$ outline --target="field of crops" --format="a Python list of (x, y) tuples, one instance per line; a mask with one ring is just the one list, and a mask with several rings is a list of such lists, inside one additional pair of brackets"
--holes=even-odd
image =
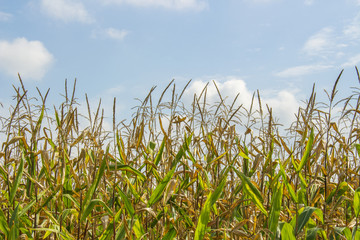
[[(1, 117), (3, 143), (0, 152), (0, 239), (225, 239), (360, 239), (359, 221), (360, 205), (359, 171), (360, 139), (360, 91), (355, 87), (352, 95), (344, 99), (337, 99), (337, 89), (341, 76), (341, 72), (333, 87), (328, 93), (328, 102), (322, 103), (317, 101), (314, 89), (296, 114), (296, 121), (290, 126), (281, 127), (273, 116), (271, 106), (263, 105), (259, 91), (254, 93), (250, 107), (246, 109), (234, 99), (228, 105), (219, 90), (217, 104), (208, 104), (206, 97), (206, 87), (199, 96), (194, 95), (193, 104), (184, 106), (181, 100), (186, 87), (177, 91), (173, 81), (166, 87), (159, 98), (154, 98), (153, 89), (135, 110), (131, 122), (119, 122), (115, 119), (116, 102), (114, 98), (113, 131), (105, 131), (103, 127), (104, 119), (100, 104), (95, 110), (88, 104), (88, 114), (84, 117), (79, 111), (74, 86), (70, 91), (65, 87), (64, 102), (54, 107), (46, 105), (47, 94), (39, 92), (38, 96), (29, 96), (21, 80), (20, 87), (15, 89), (16, 100), (9, 117)], [(87, 126), (80, 124), (86, 118)]]

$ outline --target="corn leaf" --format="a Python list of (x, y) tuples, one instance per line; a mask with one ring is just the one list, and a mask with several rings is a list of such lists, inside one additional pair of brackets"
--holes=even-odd
[(12, 187), (11, 186), (10, 196), (10, 200), (11, 204), (14, 200), (15, 195), (20, 183), (22, 176), (24, 168), (24, 155), (22, 155), (20, 162), (15, 179), (15, 180)]
[(281, 231), (281, 239), (292, 240), (296, 240), (296, 239), (293, 233), (294, 230), (291, 224), (287, 223), (284, 223), (284, 224)]
[(162, 239), (163, 240), (170, 240), (174, 239), (177, 233), (175, 228), (173, 227), (171, 227), (171, 228)]
[(314, 227), (316, 228), (311, 228), (306, 231), (306, 240), (316, 240), (317, 234), (320, 229), (321, 228)]
[(304, 154), (302, 158), (298, 167), (297, 168), (297, 172), (300, 172), (303, 167), (305, 166), (306, 162), (310, 159), (310, 155), (313, 144), (314, 138), (314, 131), (312, 127), (310, 134), (305, 150)]
[(154, 163), (157, 166), (161, 160), (162, 158), (164, 148), (166, 140), (166, 138), (163, 139), (158, 152), (155, 158)]
[(276, 186), (276, 191), (272, 198), (271, 205), (271, 207), (269, 219), (269, 229), (273, 234), (273, 239), (275, 239), (280, 213), (282, 200), (283, 192), (283, 186), (281, 183)]
[(353, 206), (354, 210), (355, 216), (358, 217), (360, 212), (360, 188), (357, 188), (354, 194)]
[(198, 220), (197, 226), (196, 228), (194, 240), (202, 240), (206, 232), (206, 228), (209, 220), (210, 214), (211, 209), (212, 207), (220, 196), (226, 183), (226, 176), (224, 176), (223, 179), (215, 190), (215, 191), (209, 194), (205, 203), (201, 211), (200, 216)]
[[(299, 212), (301, 211), (300, 215), (299, 215), (297, 220), (297, 224), (295, 228), (296, 230), (295, 235), (298, 235), (304, 227), (308, 222), (310, 218), (313, 213), (317, 208), (313, 207), (306, 206), (308, 207), (299, 210)], [(292, 223), (294, 220), (293, 218)]]
[(86, 194), (83, 203), (84, 209), (85, 209), (89, 206), (87, 206), (95, 191), (104, 173), (106, 165), (106, 157), (104, 157), (99, 169), (92, 184)]
[(151, 195), (149, 200), (147, 206), (150, 207), (159, 200), (160, 200), (166, 187), (173, 176), (176, 168), (176, 164), (165, 176), (163, 179), (157, 186)]
[(83, 212), (81, 216), (81, 222), (83, 222), (91, 212), (96, 205), (102, 205), (107, 212), (110, 216), (112, 215), (112, 211), (106, 204), (106, 203), (99, 199), (92, 199), (87, 206)]
[(9, 229), (10, 230), (7, 223), (6, 217), (3, 211), (2, 210), (1, 208), (0, 210), (0, 232), (2, 232), (6, 237), (9, 233)]
[(117, 186), (117, 189), (120, 196), (123, 201), (124, 201), (125, 207), (127, 211), (130, 215), (132, 217), (134, 216), (135, 212), (135, 211), (130, 201), (126, 195), (120, 188), (121, 187)]
[(119, 171), (126, 171), (132, 173), (138, 177), (141, 181), (145, 181), (146, 178), (145, 177), (141, 172), (134, 168), (128, 165), (123, 165), (125, 164), (118, 163), (117, 165), (113, 164), (109, 165), (109, 170), (114, 171), (116, 168)]
[(239, 171), (237, 169), (233, 168), (234, 170), (241, 179), (243, 183), (243, 187), (246, 192), (251, 198), (253, 201), (258, 207), (263, 214), (265, 214), (265, 216), (268, 216), (268, 214), (265, 208), (262, 203), (263, 201), (262, 195), (255, 185), (251, 182), (249, 178)]

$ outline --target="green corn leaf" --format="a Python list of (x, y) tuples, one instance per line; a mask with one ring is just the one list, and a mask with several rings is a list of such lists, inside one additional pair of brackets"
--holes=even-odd
[(160, 182), (151, 195), (149, 200), (147, 206), (150, 207), (159, 200), (160, 200), (165, 189), (171, 179), (172, 178), (176, 168), (176, 164), (165, 176), (161, 182)]
[(83, 222), (91, 212), (96, 205), (102, 205), (106, 211), (110, 216), (112, 215), (112, 211), (106, 204), (106, 203), (99, 199), (92, 199), (87, 206), (83, 212), (83, 213), (81, 217), (81, 222)]
[(145, 231), (139, 219), (137, 218), (134, 224), (133, 229), (135, 234), (137, 238), (137, 239), (141, 239), (145, 234)]
[(43, 105), (41, 109), (41, 112), (38, 120), (36, 124), (35, 131), (34, 130), (33, 135), (37, 135), (36, 134), (40, 129), (41, 125), (44, 115), (45, 105)]
[(127, 211), (130, 215), (132, 217), (134, 216), (135, 212), (135, 211), (130, 201), (126, 195), (120, 188), (121, 187), (117, 186), (117, 189), (120, 196), (123, 201), (124, 201), (125, 207)]
[(287, 176), (283, 167), (280, 162), (280, 171), (282, 175), (285, 185), (292, 199), (295, 203), (298, 203), (298, 200), (297, 195), (294, 190), (290, 183), (289, 182), (288, 183)]
[(92, 184), (86, 194), (83, 203), (84, 209), (88, 208), (87, 207), (87, 205), (92, 197), (104, 173), (106, 165), (106, 154), (103, 160)]
[(318, 228), (314, 227), (316, 228), (311, 228), (306, 231), (306, 240), (316, 240), (317, 234), (320, 229), (321, 228)]
[(273, 239), (275, 239), (280, 213), (282, 200), (283, 192), (283, 186), (281, 183), (276, 186), (276, 191), (274, 195), (272, 197), (270, 214), (269, 219), (269, 229), (273, 234)]
[(157, 166), (161, 160), (162, 159), (163, 151), (165, 146), (166, 138), (164, 138), (161, 144), (158, 152), (155, 158), (154, 163)]
[(360, 228), (359, 230), (357, 226), (355, 226), (354, 228), (353, 226), (352, 236), (352, 240), (356, 240), (360, 239)]
[(48, 196), (38, 209), (35, 212), (37, 215), (44, 207), (45, 206), (50, 202), (57, 193), (57, 192), (61, 186), (60, 186), (56, 189), (54, 189), (56, 190), (52, 192), (50, 196)]
[[(317, 208), (313, 207), (310, 207), (308, 206), (298, 211), (301, 212), (299, 216), (298, 216), (296, 228), (295, 229), (297, 230), (295, 234), (296, 235), (298, 235), (307, 223), (308, 222), (310, 218), (313, 213)], [(293, 222), (294, 218), (292, 221)]]
[(115, 239), (118, 240), (126, 239), (125, 238), (126, 230), (124, 224), (122, 224), (118, 230), (117, 230)]
[(354, 194), (353, 206), (354, 210), (355, 216), (358, 217), (360, 212), (360, 188), (357, 188)]
[(347, 227), (346, 227), (342, 229), (342, 232), (345, 237), (347, 240), (351, 240), (352, 239), (352, 235), (351, 230)]
[(6, 217), (4, 213), (0, 207), (0, 232), (1, 232), (6, 236), (8, 236), (10, 230), (8, 226)]
[(360, 155), (360, 144), (354, 144), (358, 154), (359, 157)]
[(24, 154), (23, 154), (20, 161), (20, 165), (19, 165), (15, 179), (15, 180), (12, 187), (11, 186), (10, 197), (10, 202), (13, 203), (15, 195), (20, 183), (22, 176), (24, 168)]
[(131, 192), (137, 200), (140, 199), (140, 195), (139, 194), (136, 190), (132, 183), (130, 181), (127, 176), (124, 176), (125, 179), (127, 183), (127, 187), (128, 185)]
[(314, 139), (314, 131), (312, 127), (310, 134), (305, 150), (304, 154), (302, 158), (298, 167), (297, 168), (297, 172), (300, 172), (303, 167), (304, 167), (306, 163), (310, 158), (310, 154), (312, 147)]
[(138, 177), (141, 181), (145, 181), (146, 177), (141, 172), (134, 168), (128, 165), (123, 165), (125, 164), (118, 163), (117, 165), (113, 164), (109, 165), (109, 170), (114, 171), (116, 168), (119, 171), (124, 171), (132, 173)]
[(123, 149), (124, 147), (122, 139), (119, 135), (118, 131), (116, 134), (116, 143), (118, 151), (120, 156), (120, 160), (122, 164), (125, 164), (126, 162), (126, 154), (125, 154)]
[(239, 171), (237, 169), (233, 168), (234, 170), (241, 179), (242, 180), (244, 189), (263, 214), (265, 214), (265, 216), (268, 216), (268, 214), (265, 208), (262, 203), (263, 201), (262, 195), (255, 185), (251, 182), (249, 178)]
[(302, 172), (298, 172), (298, 175), (300, 179), (302, 185), (305, 186), (306, 189), (308, 186), (308, 185), (305, 179), (301, 173)]
[(320, 220), (323, 224), (324, 222), (323, 213), (321, 209), (317, 208), (316, 208), (313, 214), (315, 215), (315, 218), (316, 216), (318, 220)]
[(54, 108), (55, 112), (55, 116), (58, 129), (59, 128), (61, 127), (61, 124), (58, 113), (55, 107)]
[(174, 161), (172, 163), (171, 167), (174, 168), (172, 167), (176, 166), (183, 156), (188, 148), (189, 144), (190, 145), (192, 137), (192, 134), (188, 137), (187, 138), (185, 133), (184, 142), (182, 146), (181, 146), (179, 151), (176, 155)]
[(343, 195), (348, 189), (348, 185), (347, 182), (342, 182), (336, 187), (338, 188), (334, 188), (327, 197), (326, 202), (328, 205), (332, 200), (332, 199), (336, 193), (338, 197), (339, 196)]
[(287, 223), (284, 223), (284, 224), (281, 231), (281, 237), (282, 239), (291, 240), (296, 240), (296, 239), (293, 233), (294, 230), (291, 224)]
[(175, 228), (173, 226), (166, 234), (162, 239), (163, 240), (170, 240), (174, 239), (177, 233)]
[(26, 213), (36, 202), (36, 199), (34, 199), (31, 201), (20, 211), (19, 216), (20, 217)]
[(333, 232), (330, 236), (330, 240), (345, 239), (350, 240), (352, 239), (352, 235), (350, 229), (347, 227), (335, 227)]
[(63, 196), (62, 194), (63, 198), (67, 198), (68, 199), (72, 202), (74, 203), (77, 208), (80, 208), (80, 204), (79, 203), (72, 195), (68, 194), (63, 194)]
[[(114, 219), (109, 223), (106, 229), (99, 238), (99, 240), (106, 240), (111, 239), (111, 236), (113, 236), (114, 230), (114, 222), (116, 226), (118, 222), (119, 224), (119, 220), (123, 213), (123, 209), (121, 208), (115, 215)], [(121, 225), (115, 234), (116, 235), (115, 239), (125, 239), (123, 234), (125, 234), (124, 228), (124, 224), (121, 224)], [(118, 235), (120, 235), (120, 238), (119, 237)]]
[(11, 216), (9, 224), (10, 232), (9, 231), (10, 239), (16, 240), (14, 239), (18, 239), (19, 235), (19, 219), (18, 217), (19, 203), (15, 208)]
[(215, 190), (215, 191), (209, 194), (205, 203), (201, 211), (200, 216), (198, 220), (197, 226), (196, 228), (194, 240), (202, 240), (205, 234), (207, 225), (209, 220), (210, 212), (212, 207), (220, 196), (226, 183), (226, 174), (223, 178), (223, 179)]

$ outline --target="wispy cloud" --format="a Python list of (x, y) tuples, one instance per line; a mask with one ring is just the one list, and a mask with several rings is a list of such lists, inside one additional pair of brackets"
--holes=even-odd
[(26, 80), (32, 79), (33, 80), (38, 80), (42, 79), (45, 74), (48, 70), (54, 60), (53, 56), (44, 46), (42, 42), (38, 41), (30, 41), (24, 38), (17, 38), (11, 42), (3, 40), (0, 41), (0, 71), (11, 76), (15, 76), (16, 77), (18, 73)]
[(207, 1), (203, 0), (101, 0), (105, 3), (124, 4), (135, 6), (138, 7), (161, 7), (169, 9), (180, 10), (196, 10), (200, 11), (205, 9), (209, 6), (208, 5)]
[(113, 28), (106, 28), (104, 32), (107, 37), (117, 40), (122, 40), (128, 35), (128, 31), (124, 30), (120, 30)]
[(326, 60), (327, 59), (333, 59), (333, 61), (336, 57), (339, 61), (340, 58), (348, 56), (350, 47), (358, 46), (360, 41), (360, 13), (358, 13), (353, 19), (339, 29), (329, 26), (323, 28), (308, 38), (308, 39), (304, 44), (302, 51), (306, 54), (311, 57), (316, 56)]
[(0, 21), (7, 21), (11, 19), (12, 18), (12, 14), (7, 13), (5, 12), (1, 12), (0, 10)]
[(303, 47), (303, 51), (307, 54), (313, 56), (315, 55), (320, 56), (326, 57), (336, 49), (341, 46), (336, 43), (336, 36), (334, 32), (334, 29), (330, 27), (326, 27), (322, 29), (317, 33), (311, 36), (305, 43)]
[(92, 35), (93, 38), (107, 38), (116, 40), (120, 41), (124, 40), (124, 38), (130, 33), (126, 30), (122, 29), (118, 29), (110, 27), (110, 28), (103, 29), (99, 29), (93, 30)]
[(343, 34), (350, 40), (358, 40), (360, 37), (360, 14), (356, 15), (349, 25), (345, 26), (344, 31), (343, 29)]
[(314, 0), (305, 0), (304, 3), (305, 5), (309, 5), (309, 6), (314, 4)]
[(65, 22), (71, 22), (75, 21), (85, 23), (90, 23), (94, 21), (94, 20), (90, 15), (82, 3), (78, 1), (62, 0), (41, 0), (41, 6), (44, 12), (49, 16), (53, 18), (61, 20)]
[(351, 57), (344, 63), (342, 65), (343, 68), (349, 67), (353, 67), (359, 64), (360, 62), (360, 54), (358, 54), (356, 55)]
[(332, 66), (330, 65), (326, 65), (316, 64), (314, 65), (303, 65), (289, 68), (275, 74), (275, 76), (286, 78), (293, 77), (297, 77), (321, 71), (332, 68)]

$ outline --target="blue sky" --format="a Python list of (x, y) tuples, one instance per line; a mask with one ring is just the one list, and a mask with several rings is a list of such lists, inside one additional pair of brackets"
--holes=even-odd
[[(94, 105), (101, 97), (109, 113), (113, 97), (117, 97), (120, 117), (128, 115), (130, 108), (138, 104), (133, 98), (144, 98), (152, 86), (158, 85), (157, 94), (174, 78), (180, 89), (189, 79), (194, 81), (185, 96), (189, 99), (209, 81), (216, 80), (224, 96), (234, 97), (239, 91), (245, 104), (255, 90), (260, 89), (266, 103), (273, 105), (276, 113), (290, 119), (289, 109), (294, 109), (311, 93), (312, 83), (316, 83), (318, 92), (331, 87), (341, 69), (346, 69), (340, 84), (340, 94), (345, 94), (351, 86), (358, 86), (354, 68), (360, 61), (360, 0), (226, 0), (222, 1), (206, 0), (32, 0), (15, 1), (0, 0), (0, 101), (5, 107), (11, 104), (12, 84), (18, 86), (17, 73), (21, 75), (26, 87), (35, 94), (35, 86), (44, 91), (50, 87), (50, 104), (57, 104), (66, 78), (71, 83), (77, 78), (78, 96), (83, 102), (85, 91)], [(215, 98), (216, 92), (212, 86), (209, 96)]]

